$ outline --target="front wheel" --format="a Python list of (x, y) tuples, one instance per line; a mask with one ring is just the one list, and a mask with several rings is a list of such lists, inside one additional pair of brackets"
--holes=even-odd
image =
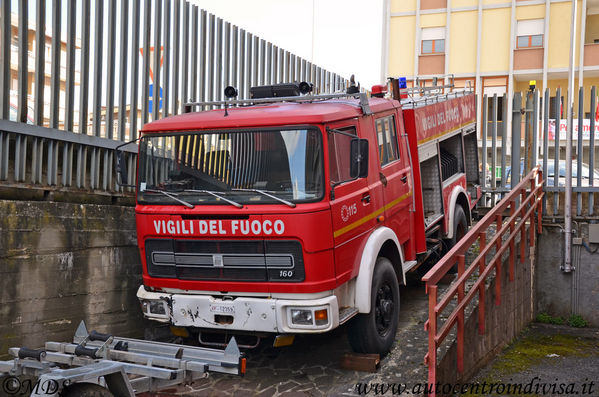
[(370, 313), (358, 315), (350, 324), (349, 335), (349, 341), (353, 351), (361, 353), (377, 353), (383, 355), (387, 353), (392, 347), (398, 327), (400, 298), (398, 280), (394, 269), (391, 263), (387, 258), (379, 257), (376, 262), (372, 281)]

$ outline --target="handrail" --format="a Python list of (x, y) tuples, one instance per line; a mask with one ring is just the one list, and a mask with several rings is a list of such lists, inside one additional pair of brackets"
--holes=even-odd
[[(465, 310), (478, 293), (478, 316), (479, 334), (485, 334), (485, 303), (486, 281), (495, 269), (495, 306), (501, 305), (501, 281), (502, 257), (509, 248), (509, 281), (514, 281), (515, 253), (516, 238), (520, 233), (520, 262), (524, 264), (526, 243), (535, 246), (535, 218), (537, 223), (536, 232), (541, 233), (543, 181), (541, 168), (537, 166), (460, 240), (422, 279), (426, 284), (426, 292), (429, 297), (429, 315), (425, 325), (429, 341), (425, 362), (428, 366), (428, 380), (431, 390), (437, 382), (437, 349), (457, 324), (457, 369), (460, 374), (464, 371), (464, 334)], [(438, 284), (454, 265), (457, 261), (458, 275), (457, 280), (438, 298)], [(457, 295), (457, 304), (440, 327), (437, 320), (440, 314)], [(466, 252), (479, 240), (479, 253), (466, 270)], [(466, 294), (466, 281), (470, 279), (478, 268), (479, 272), (477, 279)], [(487, 230), (494, 222), (496, 226), (496, 234), (487, 242)], [(492, 259), (487, 263), (486, 257), (494, 247), (495, 253)], [(509, 209), (510, 216), (504, 221), (503, 212)], [(527, 220), (529, 224), (529, 242), (526, 237)], [(429, 396), (436, 396), (437, 391), (432, 389)]]
[[(82, 134), (51, 128), (34, 125), (7, 120), (0, 119), (0, 131), (30, 136), (36, 138), (41, 138), (68, 143), (77, 144), (112, 150), (123, 143), (122, 141), (95, 136)], [(133, 154), (137, 154), (138, 149), (136, 145), (125, 146), (123, 150)]]
[[(525, 188), (531, 176), (541, 175), (540, 167), (536, 167), (509, 193), (490, 211), (460, 240), (459, 244), (457, 244), (432, 268), (428, 271), (422, 279), (422, 281), (428, 284), (437, 284), (443, 276), (453, 265), (450, 257), (461, 251), (464, 253), (468, 249), (460, 249), (464, 245), (471, 246), (478, 237), (475, 233), (480, 233), (482, 229), (486, 230), (495, 220), (495, 214), (502, 212), (507, 209), (511, 201), (516, 198), (516, 194)], [(440, 267), (444, 270), (443, 275), (438, 275)]]

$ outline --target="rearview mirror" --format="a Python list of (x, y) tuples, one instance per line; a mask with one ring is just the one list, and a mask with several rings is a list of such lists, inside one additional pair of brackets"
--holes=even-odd
[(350, 178), (362, 178), (367, 177), (368, 173), (368, 140), (364, 139), (355, 138), (351, 140), (350, 147)]
[[(125, 187), (134, 188), (137, 186), (128, 184), (128, 175), (127, 158), (124, 150), (121, 150), (121, 148), (128, 145), (138, 141), (142, 138), (139, 137), (131, 141), (122, 143), (115, 147), (114, 150), (116, 163), (115, 167), (116, 175), (116, 181), (118, 186)], [(136, 153), (139, 151), (135, 150), (136, 151), (130, 151), (130, 153)]]
[(122, 150), (116, 150), (116, 172), (118, 177), (117, 182), (121, 185), (128, 185), (128, 172), (125, 154)]

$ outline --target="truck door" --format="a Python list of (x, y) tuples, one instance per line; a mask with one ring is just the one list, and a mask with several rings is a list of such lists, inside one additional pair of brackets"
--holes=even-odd
[(404, 242), (408, 240), (411, 230), (411, 215), (409, 211), (412, 200), (410, 193), (412, 189), (412, 183), (411, 168), (406, 145), (407, 138), (403, 139), (404, 133), (403, 121), (400, 113), (390, 113), (375, 117), (374, 121), (378, 148), (379, 166), (378, 173), (383, 186), (383, 191), (385, 214), (384, 224), (394, 230), (400, 242)]
[(368, 184), (373, 178), (365, 178), (351, 179), (350, 174), (350, 143), (352, 139), (361, 137), (359, 125), (356, 121), (330, 124), (327, 129), (328, 142), (329, 174), (332, 192), (331, 208), (334, 242), (335, 268), (338, 285), (357, 275), (361, 256), (357, 255), (361, 250), (371, 230), (375, 227), (376, 221), (374, 213), (380, 206), (382, 202), (381, 194), (374, 194), (373, 187)]

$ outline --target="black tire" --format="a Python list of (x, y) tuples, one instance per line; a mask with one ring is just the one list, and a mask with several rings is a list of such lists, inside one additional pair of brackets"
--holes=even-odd
[(444, 250), (443, 255), (450, 251), (464, 236), (468, 230), (468, 225), (466, 216), (464, 210), (460, 204), (456, 204), (454, 215), (453, 231), (453, 235), (451, 239), (444, 239)]
[(467, 220), (464, 209), (458, 204), (455, 209), (454, 215), (453, 236), (451, 240), (451, 248), (453, 248), (457, 243), (459, 241), (464, 237), (468, 230), (468, 225)]
[[(446, 254), (464, 237), (468, 230), (468, 225), (466, 216), (464, 210), (460, 204), (456, 204), (454, 215), (453, 231), (453, 235), (451, 239), (444, 239), (444, 249), (442, 255)], [(458, 273), (457, 264), (450, 269), (449, 273)]]
[(114, 397), (114, 395), (107, 389), (99, 385), (91, 383), (75, 383), (65, 389), (61, 395), (63, 397)]
[(389, 259), (380, 256), (376, 262), (372, 281), (371, 298), (371, 308), (370, 313), (357, 315), (351, 322), (348, 336), (351, 347), (356, 353), (377, 353), (383, 355), (389, 352), (393, 344), (398, 327), (400, 298), (398, 280), (394, 269)]

